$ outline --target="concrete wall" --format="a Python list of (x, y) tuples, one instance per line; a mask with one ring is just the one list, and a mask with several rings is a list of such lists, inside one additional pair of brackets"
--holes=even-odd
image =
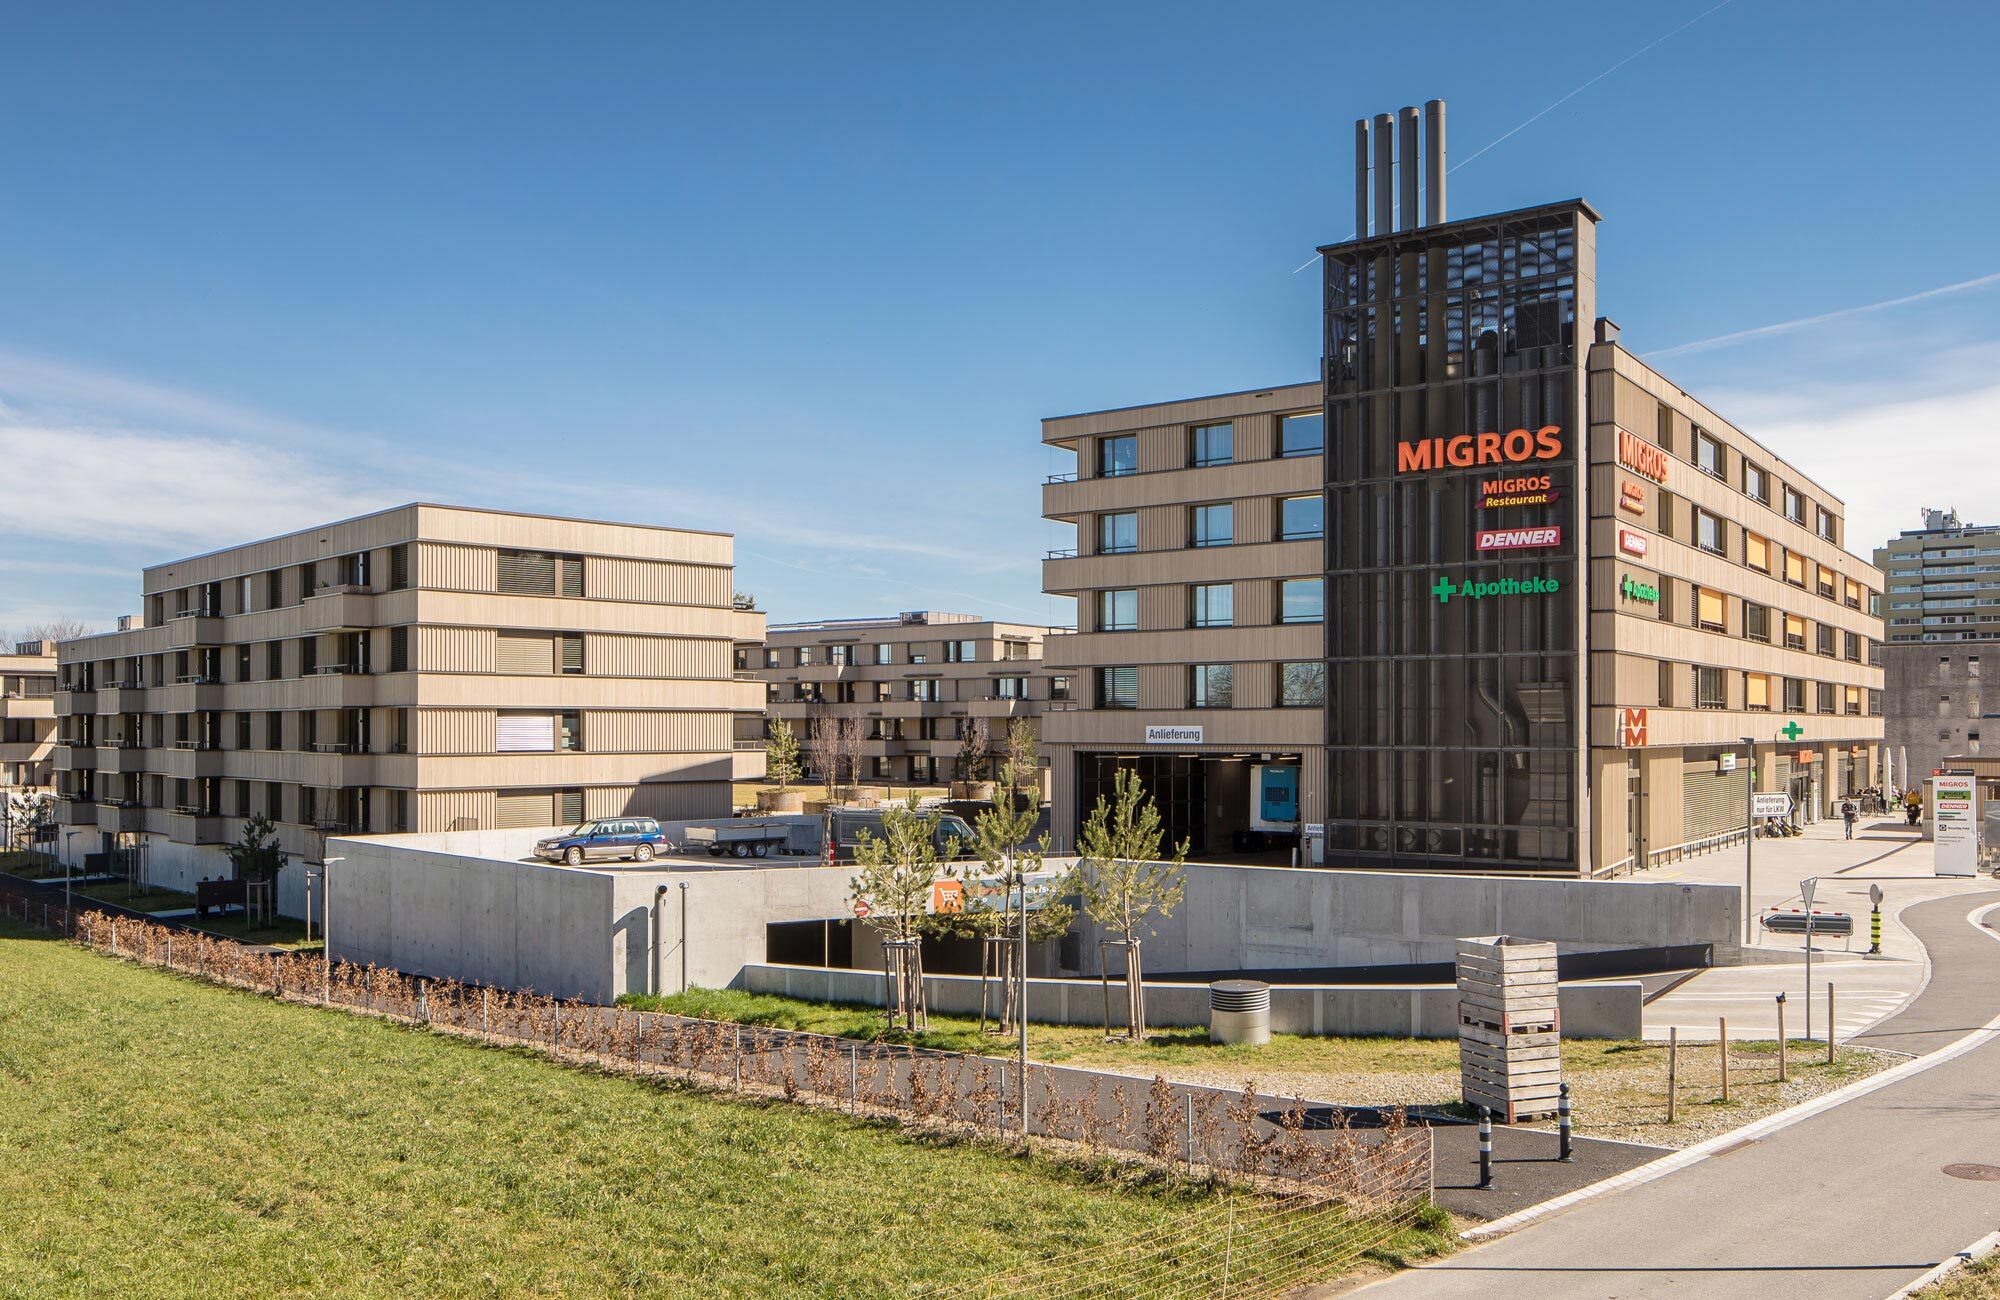
[[(1275, 1032), (1304, 1034), (1456, 1038), (1458, 993), (1453, 986), (1316, 985), (1272, 987), (1272, 1026)], [(1636, 1039), (1642, 1036), (1642, 986), (1634, 981), (1568, 984), (1559, 989), (1563, 1034), (1572, 1038)], [(883, 1005), (885, 992), (881, 973), (753, 963), (742, 968), (737, 988), (821, 1001)], [(1030, 1020), (1065, 1024), (1104, 1024), (1103, 987), (1095, 980), (1030, 980), (1027, 1001)], [(1208, 1022), (1207, 985), (1147, 982), (1148, 1022), (1159, 1027), (1205, 1026)], [(978, 1014), (981, 981), (964, 976), (926, 976), (927, 1009), (937, 1013)], [(1122, 1005), (1118, 986), (1113, 984), (1112, 1003), (1114, 1021)], [(997, 1006), (997, 985), (990, 992)]]
[(1912, 783), (1900, 769), (1905, 748), (1915, 776), (1925, 779), (1946, 757), (1980, 754), (1979, 743), (1971, 738), (1982, 730), (1982, 715), (1989, 700), (2000, 701), (2000, 689), (1983, 693), (1980, 670), (2000, 675), (2000, 644), (1988, 643), (1898, 643), (1882, 647), (1885, 673), (1884, 707), (1887, 743), (1897, 760), (1896, 785), (1905, 789)]
[[(1554, 941), (1562, 952), (1589, 952), (1664, 945), (1711, 944), (1718, 965), (1740, 961), (1740, 893), (1727, 885), (1377, 872), (1188, 864), (1185, 899), (1170, 918), (1154, 918), (1144, 939), (1146, 972), (1253, 970), (1450, 962), (1462, 936), (1497, 934)], [(1084, 921), (1080, 973), (1096, 975), (1098, 927)]]

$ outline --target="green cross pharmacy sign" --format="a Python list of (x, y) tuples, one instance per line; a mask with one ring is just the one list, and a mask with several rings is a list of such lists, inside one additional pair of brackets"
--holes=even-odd
[(1780, 728), (1778, 734), (1790, 742), (1797, 742), (1804, 734), (1804, 728), (1795, 720), (1790, 720), (1784, 727)]
[(1430, 591), (1440, 604), (1448, 604), (1453, 596), (1460, 596), (1469, 600), (1479, 600), (1500, 597), (1539, 597), (1557, 594), (1560, 590), (1559, 580), (1553, 578), (1501, 579), (1489, 582), (1466, 581), (1455, 583), (1447, 576), (1440, 576)]

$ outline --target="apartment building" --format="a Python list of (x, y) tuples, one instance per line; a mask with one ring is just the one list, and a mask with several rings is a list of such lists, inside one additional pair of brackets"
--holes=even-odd
[(35, 641), (16, 643), (12, 654), (0, 654), (0, 794), (42, 789), (52, 786), (56, 724), (54, 706), (57, 660), (55, 642)]
[(1963, 524), (1955, 510), (1924, 509), (1924, 528), (1904, 532), (1875, 551), (1875, 562), (1885, 573), (1888, 640), (1885, 657), (1887, 741), (1894, 756), (1898, 787), (1919, 781), (1943, 767), (1948, 757), (1980, 755), (1985, 720), (2000, 717), (2000, 705), (1982, 691), (1981, 661), (2000, 662), (2000, 527)]
[(289, 854), (314, 861), (326, 834), (542, 826), (625, 812), (675, 819), (728, 815), (732, 780), (762, 776), (762, 755), (732, 745), (736, 716), (761, 709), (761, 686), (732, 673), (733, 644), (761, 637), (762, 614), (733, 608), (733, 539), (725, 534), (414, 504), (145, 569), (143, 624), (59, 646), (57, 780), (64, 826), (81, 850), (137, 849), (156, 883), (180, 886), (227, 870), (223, 850), (252, 814), (272, 819)]
[[(1048, 720), (1057, 835), (1069, 834), (1117, 767), (1136, 768), (1152, 789), (1170, 831), (1210, 857), (1302, 840), (1307, 856), (1345, 866), (1598, 872), (1739, 828), (1749, 787), (1790, 791), (1807, 817), (1880, 776), (1880, 571), (1843, 549), (1843, 505), (1835, 495), (1638, 360), (1597, 312), (1596, 211), (1580, 199), (1452, 222), (1445, 217), (1442, 103), (1427, 112), (1428, 159), (1419, 160), (1417, 110), (1357, 123), (1356, 238), (1322, 247), (1324, 323), (1321, 382), (1045, 420), (1043, 442), (1075, 452), (1077, 468), (1045, 486), (1044, 514), (1077, 524), (1077, 554), (1048, 560), (1046, 589), (1078, 598), (1077, 635), (1050, 639), (1046, 657), (1083, 685), (1072, 710)], [(1419, 170), (1428, 172), (1426, 214), (1417, 214)]]
[(868, 783), (928, 785), (959, 779), (956, 767), (965, 729), (977, 719), (986, 725), (988, 757), (1002, 751), (1009, 726), (1018, 718), (1036, 723), (1053, 701), (1067, 701), (1072, 686), (1067, 675), (1045, 674), (1041, 658), (1046, 628), (984, 619), (972, 614), (919, 611), (892, 616), (772, 625), (764, 645), (742, 647), (743, 660), (766, 685), (768, 718), (785, 720), (804, 743), (813, 716), (850, 717), (861, 727), (858, 777)]

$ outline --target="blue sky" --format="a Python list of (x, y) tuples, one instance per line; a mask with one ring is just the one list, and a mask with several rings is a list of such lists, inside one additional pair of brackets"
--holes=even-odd
[[(1386, 5), (648, 6), (47, 6), (7, 1), (0, 26), (0, 473), (32, 484), (0, 492), (0, 629), (66, 614), (99, 626), (135, 607), (139, 566), (405, 499), (429, 499), (735, 531), (740, 581), (779, 620), (932, 607), (1067, 620), (1039, 590), (1039, 554), (1062, 539), (1039, 516), (1041, 416), (1310, 378), (1320, 341), (1312, 247), (1350, 234), (1353, 118), (1439, 95), (1450, 101), (1454, 215), (1583, 194), (1600, 208), (1600, 306), (1644, 354), (1994, 276), (1996, 17), (1965, 5), (1730, 2), (1600, 7), (1586, 24), (1440, 3), (1407, 35)], [(2000, 401), (2000, 281), (1657, 357), (1668, 374), (1847, 496), (1856, 550), (1936, 504), (2000, 521), (1992, 451)]]

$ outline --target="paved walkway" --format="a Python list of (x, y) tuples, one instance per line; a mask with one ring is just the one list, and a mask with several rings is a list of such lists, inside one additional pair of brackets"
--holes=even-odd
[(1903, 921), (1929, 951), (1933, 978), (1911, 1007), (1861, 1039), (1896, 1051), (1943, 1054), (1936, 1064), (1913, 1060), (1850, 1098), (1781, 1128), (1752, 1127), (1746, 1136), (1661, 1163), (1671, 1171), (1582, 1202), (1492, 1242), (1362, 1289), (1371, 1300), (1437, 1300), (1529, 1293), (1539, 1300), (1600, 1300), (1604, 1297), (1702, 1297), (1707, 1300), (1881, 1300), (2000, 1223), (2000, 1183), (1946, 1174), (1950, 1165), (2000, 1166), (2000, 947), (1993, 934), (1966, 921), (1995, 898), (1943, 897), (1906, 908)]

